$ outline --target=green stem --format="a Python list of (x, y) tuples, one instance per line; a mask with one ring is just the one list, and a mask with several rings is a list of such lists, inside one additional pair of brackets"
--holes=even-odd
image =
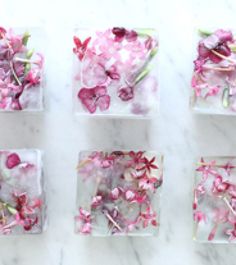
[(11, 62), (10, 61), (10, 66), (12, 73), (14, 77), (14, 78), (20, 87), (22, 84), (19, 79), (14, 69), (13, 63)]
[(230, 94), (229, 89), (227, 86), (223, 91), (222, 100), (222, 104), (224, 108), (228, 108), (230, 104), (230, 99), (229, 101), (230, 97)]

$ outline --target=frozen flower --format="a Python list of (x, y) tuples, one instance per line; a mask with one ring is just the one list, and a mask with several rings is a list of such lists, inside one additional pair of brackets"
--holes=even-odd
[(117, 200), (119, 197), (121, 193), (120, 189), (116, 187), (117, 188), (115, 188), (112, 190), (111, 191), (110, 196), (112, 200)]
[(95, 195), (92, 199), (92, 204), (90, 205), (94, 208), (95, 208), (101, 205), (102, 201), (102, 196), (98, 195), (96, 197)]
[(230, 184), (226, 181), (223, 180), (222, 176), (218, 175), (215, 179), (213, 183), (212, 190), (213, 193), (221, 192), (225, 192), (230, 186)]
[(120, 100), (127, 101), (131, 100), (134, 96), (134, 92), (133, 89), (134, 91), (133, 87), (132, 87), (126, 86), (128, 87), (123, 87), (118, 90), (118, 96), (122, 99)]
[(157, 226), (158, 224), (156, 218), (157, 217), (156, 213), (152, 210), (151, 206), (148, 206), (145, 211), (141, 212), (140, 217), (141, 220), (143, 224), (144, 229), (145, 228), (150, 224), (154, 225), (152, 226)]
[(125, 192), (125, 196), (126, 200), (131, 201), (133, 201), (134, 200), (136, 196), (135, 192), (132, 191), (132, 190), (128, 190)]
[(235, 226), (231, 229), (228, 229), (224, 232), (229, 236), (229, 240), (230, 242), (235, 240), (236, 238), (236, 224), (233, 225)]
[(155, 158), (156, 159), (154, 156), (151, 160), (148, 160), (145, 156), (143, 163), (144, 164), (141, 168), (137, 169), (141, 171), (144, 170), (148, 170), (146, 171), (151, 172), (152, 169), (158, 169), (158, 167), (155, 162)]
[(0, 27), (0, 39), (4, 37), (7, 31), (2, 27)]
[(87, 49), (87, 47), (91, 39), (91, 37), (87, 38), (83, 43), (78, 37), (74, 36), (74, 40), (75, 48), (73, 48), (73, 52), (77, 55), (80, 60), (82, 60), (84, 57), (85, 53)]
[(217, 174), (216, 170), (214, 168), (215, 163), (217, 162), (213, 161), (209, 162), (211, 163), (205, 163), (204, 159), (202, 158), (201, 157), (200, 163), (201, 165), (195, 170), (202, 173), (205, 178), (207, 178), (209, 174), (216, 176)]
[(117, 67), (114, 65), (113, 65), (107, 70), (105, 70), (105, 72), (107, 75), (109, 77), (114, 80), (118, 80), (120, 79), (120, 75), (117, 71)]
[(38, 104), (35, 103), (40, 99), (33, 99), (38, 96), (35, 88), (33, 92), (26, 89), (31, 86), (38, 87), (41, 81), (41, 70), (43, 66), (43, 56), (37, 53), (36, 53), (39, 57), (39, 59), (30, 58), (34, 55), (33, 49), (29, 50), (27, 46), (27, 42), (30, 36), (28, 33), (17, 35), (11, 29), (7, 31), (1, 31), (2, 38), (0, 42), (0, 109), (9, 110), (21, 110), (29, 108), (37, 108)]
[(158, 179), (153, 177), (149, 178), (146, 176), (142, 178), (139, 181), (139, 188), (144, 189), (142, 190), (146, 190), (151, 189), (149, 190), (154, 191), (156, 188), (156, 184), (158, 183)]
[(28, 231), (32, 229), (34, 225), (36, 225), (38, 222), (38, 216), (36, 212), (36, 209), (41, 207), (42, 203), (41, 200), (37, 199), (33, 200), (35, 201), (30, 202), (29, 199), (28, 195), (25, 193), (19, 194), (19, 195), (15, 193), (14, 196), (16, 203), (16, 211), (17, 209), (16, 219), (18, 223), (19, 224), (23, 226), (24, 230)]
[(33, 69), (29, 71), (25, 78), (25, 82), (26, 80), (31, 86), (35, 86), (39, 84), (40, 84), (41, 79), (41, 75), (39, 71), (35, 69)]
[(221, 167), (221, 168), (225, 169), (228, 175), (230, 175), (230, 174), (233, 168), (234, 170), (235, 166), (230, 162), (227, 162), (226, 164)]
[(7, 156), (6, 164), (6, 167), (9, 169), (11, 169), (17, 166), (21, 163), (20, 157), (15, 153), (13, 153)]
[(147, 197), (146, 193), (142, 193), (137, 191), (128, 189), (124, 194), (125, 196), (125, 198), (128, 202), (141, 204), (145, 202), (147, 198)]
[(114, 27), (112, 30), (112, 32), (115, 36), (115, 40), (117, 41), (121, 41), (125, 38), (128, 41), (135, 41), (137, 39), (138, 35), (136, 31), (132, 30), (131, 31), (124, 29), (126, 28), (120, 27)]
[(195, 211), (194, 214), (194, 221), (198, 223), (202, 222), (202, 221), (206, 222), (206, 215), (201, 211)]
[(208, 237), (209, 242), (210, 241), (213, 240), (217, 231), (218, 227), (219, 224), (227, 222), (228, 218), (229, 211), (223, 208), (216, 208), (214, 211), (214, 215), (213, 220), (215, 224), (212, 229)]
[(201, 41), (199, 44), (198, 49), (199, 55), (199, 59), (210, 59), (213, 63), (218, 63), (223, 60), (222, 59), (214, 53), (211, 51), (213, 50), (225, 56), (229, 56), (231, 55), (231, 51), (229, 47), (227, 42), (233, 41), (233, 37), (231, 32), (222, 30), (220, 29), (215, 32)]
[(133, 163), (137, 165), (137, 164), (144, 163), (145, 160), (144, 153), (143, 151), (133, 152), (135, 151), (130, 151), (129, 154), (130, 158), (131, 158)]
[(111, 155), (105, 155), (101, 152), (94, 152), (88, 157), (90, 157), (95, 165), (102, 168), (107, 168), (111, 167), (114, 163), (115, 156)]
[(82, 103), (90, 113), (94, 113), (96, 110), (98, 106), (101, 111), (104, 111), (108, 109), (110, 105), (110, 97), (111, 96), (107, 95), (107, 90), (105, 86), (96, 86), (98, 87), (88, 88), (83, 88), (79, 91), (78, 96)]
[(79, 231), (80, 233), (85, 235), (86, 234), (90, 234), (92, 230), (91, 221), (91, 213), (81, 207), (79, 209), (79, 215), (75, 217), (76, 222), (78, 222), (79, 227)]

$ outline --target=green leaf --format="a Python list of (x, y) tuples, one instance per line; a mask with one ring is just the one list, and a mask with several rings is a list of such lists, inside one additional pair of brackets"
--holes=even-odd
[(213, 34), (212, 33), (212, 32), (205, 30), (203, 30), (199, 29), (198, 31), (199, 35), (203, 37), (207, 37)]
[(149, 74), (150, 70), (151, 69), (146, 68), (141, 72), (139, 73), (135, 80), (135, 84), (139, 83), (141, 81)]
[(229, 89), (227, 86), (223, 91), (222, 100), (222, 104), (224, 108), (228, 108), (229, 106), (229, 97), (230, 99)]
[(25, 32), (22, 39), (22, 43), (26, 46), (27, 46), (28, 41), (31, 35), (30, 36), (29, 32)]

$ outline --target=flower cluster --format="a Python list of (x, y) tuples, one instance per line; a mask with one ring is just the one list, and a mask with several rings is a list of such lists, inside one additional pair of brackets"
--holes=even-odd
[[(236, 239), (236, 185), (235, 158), (222, 158), (217, 160), (208, 158), (206, 162), (203, 158), (199, 161), (196, 171), (196, 175), (194, 191), (194, 199), (193, 203), (194, 219), (196, 227), (195, 233), (195, 237), (200, 240), (206, 240), (210, 241), (214, 240), (221, 241), (228, 241), (230, 242)], [(206, 238), (201, 238), (203, 233)]]
[(157, 191), (162, 184), (162, 166), (156, 155), (152, 153), (131, 151), (129, 152), (113, 151), (115, 152), (97, 152), (83, 153), (78, 166), (78, 186), (82, 189), (78, 191), (78, 214), (75, 218), (77, 232), (83, 234), (93, 234), (104, 235), (108, 234), (115, 235), (125, 235), (143, 233), (150, 234), (154, 234), (157, 227), (159, 218), (157, 212), (158, 197), (159, 193)]
[[(36, 191), (42, 188), (36, 186), (41, 181), (37, 179), (40, 166), (31, 162), (35, 160), (33, 157), (27, 161), (23, 159), (31, 154), (24, 154), (24, 151), (15, 152), (5, 151), (0, 151), (0, 165), (1, 163), (0, 172), (0, 234), (4, 235), (12, 233), (38, 233), (42, 231), (42, 225), (43, 198), (41, 192), (39, 195)], [(22, 155), (18, 154), (22, 152)]]
[(11, 29), (7, 31), (4, 28), (0, 27), (0, 110), (15, 111), (30, 109), (39, 109), (40, 93), (40, 85), (42, 81), (42, 70), (44, 62), (43, 56), (39, 53), (34, 54), (34, 50), (28, 48), (27, 45), (30, 36), (27, 32), (22, 35), (17, 35)]
[(147, 99), (150, 97), (155, 97), (157, 88), (157, 82), (151, 74), (151, 62), (157, 52), (157, 48), (158, 44), (156, 38), (154, 38), (152, 32), (148, 31), (129, 30), (124, 28), (115, 27), (104, 31), (97, 31), (94, 35), (87, 38), (83, 41), (75, 35), (74, 42), (75, 46), (73, 50), (77, 57), (80, 64), (79, 75), (77, 71), (75, 81), (80, 81), (79, 85), (76, 82), (75, 86), (79, 86), (77, 97), (86, 111), (90, 113), (96, 113), (98, 109), (102, 112), (107, 111), (114, 105), (118, 105), (118, 108), (122, 107), (124, 103), (130, 103), (132, 114), (145, 114), (149, 112), (150, 104)]
[(219, 112), (227, 112), (232, 113), (236, 111), (236, 41), (231, 31), (227, 31), (222, 29), (219, 29), (212, 33), (201, 31), (200, 32), (203, 38), (199, 41), (198, 48), (198, 56), (194, 63), (195, 67), (192, 79), (192, 87), (194, 91), (194, 104), (200, 108), (204, 106), (209, 106)]

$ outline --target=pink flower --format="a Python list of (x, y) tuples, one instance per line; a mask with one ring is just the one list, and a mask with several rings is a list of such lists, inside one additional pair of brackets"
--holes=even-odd
[(202, 221), (206, 222), (206, 216), (203, 212), (199, 211), (195, 211), (194, 214), (194, 221), (198, 223), (202, 222)]
[(109, 68), (111, 69), (109, 69), (104, 72), (108, 75), (107, 76), (114, 80), (118, 80), (120, 79), (120, 75), (117, 71), (117, 69), (115, 65), (113, 65)]
[(95, 86), (97, 87), (89, 88), (83, 88), (79, 91), (78, 96), (82, 103), (88, 110), (90, 113), (94, 113), (96, 110), (98, 106), (101, 111), (104, 111), (108, 109), (110, 105), (110, 97), (111, 96), (107, 95), (107, 88), (104, 86)]
[(223, 166), (221, 168), (225, 169), (228, 175), (230, 175), (231, 171), (231, 170), (235, 168), (234, 164), (233, 166), (231, 162), (228, 162)]
[(157, 226), (158, 224), (156, 218), (157, 217), (156, 213), (152, 210), (151, 206), (148, 206), (145, 211), (140, 213), (140, 218), (143, 223), (143, 228), (145, 228), (150, 224), (154, 225), (152, 226)]
[(224, 192), (229, 189), (230, 185), (227, 181), (223, 181), (222, 175), (221, 177), (220, 175), (216, 177), (213, 183), (212, 191), (213, 193)]
[(131, 31), (126, 31), (126, 40), (131, 42), (132, 41), (136, 41), (136, 40), (138, 36), (137, 32), (133, 30), (129, 30)]
[[(202, 73), (204, 64), (205, 64), (206, 60), (206, 59), (199, 58), (194, 61), (194, 67), (195, 65), (194, 70), (196, 73)], [(192, 82), (192, 86), (194, 87), (193, 84)]]
[(79, 222), (80, 227), (79, 228), (79, 232), (82, 234), (90, 234), (92, 230), (91, 220), (92, 222), (92, 220), (90, 212), (87, 211), (81, 207), (79, 209), (79, 215), (75, 217), (75, 219), (78, 223)]
[(92, 228), (92, 227), (91, 223), (85, 223), (81, 226), (80, 231), (80, 233), (85, 235), (86, 234), (91, 234)]
[(120, 100), (127, 101), (131, 100), (134, 96), (134, 91), (133, 87), (126, 86), (128, 87), (123, 87), (118, 90), (118, 96), (122, 99)]
[(143, 105), (140, 103), (134, 103), (132, 106), (132, 113), (139, 115), (144, 115), (148, 113), (149, 112), (149, 108), (147, 106)]
[(4, 37), (7, 31), (2, 27), (0, 27), (0, 39)]
[(154, 191), (156, 189), (155, 186), (158, 182), (158, 179), (153, 177), (154, 178), (149, 178), (145, 176), (145, 177), (140, 179), (139, 182), (139, 188), (143, 189), (144, 190), (149, 190)]
[(132, 190), (128, 190), (125, 192), (125, 196), (126, 200), (130, 201), (130, 202), (134, 200), (136, 196), (135, 192), (132, 191)]
[(13, 153), (7, 156), (6, 164), (6, 167), (9, 169), (11, 169), (17, 166), (21, 163), (20, 157), (15, 153)]
[(92, 205), (91, 203), (92, 208), (96, 208), (101, 205), (102, 201), (102, 196), (98, 195), (96, 197), (95, 195), (92, 199)]
[(38, 66), (39, 69), (42, 69), (44, 64), (44, 56), (40, 53), (36, 53), (38, 57), (38, 59), (34, 61), (34, 64)]
[(204, 178), (207, 178), (209, 174), (216, 176), (218, 175), (215, 169), (214, 170), (214, 166), (216, 162), (214, 161), (208, 162), (210, 163), (205, 163), (204, 159), (202, 157), (200, 161), (200, 162), (202, 165), (196, 169), (196, 171), (201, 172), (202, 172)]
[(154, 157), (150, 160), (149, 160), (145, 157), (143, 162), (144, 166), (143, 166), (137, 170), (141, 170), (139, 171), (144, 170), (148, 170), (146, 171), (151, 172), (152, 169), (158, 169), (158, 166), (154, 163), (156, 158)]
[(116, 37), (117, 40), (122, 39), (124, 38), (126, 33), (126, 29), (122, 27), (114, 27), (112, 30), (112, 32)]
[(95, 152), (90, 155), (90, 159), (92, 159), (95, 165), (102, 168), (107, 168), (111, 167), (114, 163), (115, 156), (111, 155), (104, 155), (104, 153), (102, 152)]
[(25, 78), (25, 81), (29, 82), (30, 85), (35, 86), (39, 84), (40, 84), (41, 76), (39, 71), (35, 69), (33, 69), (29, 71)]
[(221, 30), (222, 29), (218, 30), (208, 37), (204, 39), (200, 42), (198, 47), (199, 57), (200, 60), (205, 59), (210, 59), (210, 60), (215, 63), (219, 63), (223, 59), (218, 56), (212, 52), (212, 50), (216, 51), (221, 54), (225, 56), (229, 56), (231, 55), (231, 51), (227, 43), (233, 40), (232, 32)]
[(214, 210), (214, 216), (213, 220), (215, 224), (212, 229), (208, 237), (209, 242), (210, 241), (213, 240), (217, 231), (217, 229), (219, 224), (227, 222), (228, 218), (229, 211), (223, 208), (218, 208)]
[(42, 203), (43, 202), (39, 199), (36, 199), (31, 202), (30, 203), (29, 198), (27, 194), (26, 193), (18, 194), (14, 193), (13, 195), (16, 202), (16, 210), (18, 211), (16, 216), (16, 220), (18, 224), (23, 226), (23, 228), (27, 231), (31, 230), (38, 222), (38, 217), (36, 213), (36, 209), (41, 207)]
[(236, 224), (233, 225), (235, 226), (231, 229), (227, 229), (225, 232), (228, 236), (229, 234), (229, 240), (230, 242), (235, 240), (236, 238)]
[(14, 54), (17, 53), (22, 52), (24, 48), (22, 40), (22, 36), (18, 35), (20, 36), (12, 34), (12, 32), (9, 32), (9, 36), (8, 41), (11, 48)]
[(143, 163), (145, 160), (144, 156), (144, 152), (143, 151), (133, 152), (135, 151), (131, 151), (130, 150), (129, 155), (135, 165), (136, 164)]
[(119, 188), (115, 187), (117, 188), (112, 189), (110, 195), (111, 199), (113, 200), (117, 200), (119, 197), (121, 192)]
[(128, 202), (141, 204), (145, 202), (147, 198), (147, 197), (146, 193), (143, 193), (129, 189), (124, 193), (125, 197), (125, 198)]
[(204, 184), (203, 186), (201, 182), (200, 185), (199, 183), (196, 189), (194, 189), (194, 198), (193, 205), (193, 209), (196, 210), (198, 205), (198, 199), (199, 195), (203, 195), (205, 193), (205, 189)]
[(218, 86), (212, 86), (214, 87), (209, 87), (209, 90), (205, 96), (205, 98), (209, 97), (210, 96), (215, 96), (219, 93), (220, 89), (220, 87)]
[(138, 36), (137, 32), (133, 30), (129, 31), (122, 27), (114, 27), (112, 30), (112, 32), (115, 36), (115, 40), (117, 41), (121, 41), (125, 38), (127, 41), (132, 42), (130, 41), (134, 41), (136, 40)]
[(218, 29), (214, 34), (219, 38), (219, 42), (225, 42), (229, 41), (229, 42), (233, 41), (233, 35), (231, 31), (227, 31), (222, 29)]
[(80, 61), (84, 58), (85, 53), (87, 49), (87, 47), (91, 39), (91, 37), (87, 38), (83, 43), (78, 37), (74, 36), (73, 41), (74, 39), (74, 43), (76, 47), (74, 49), (73, 47), (73, 52), (77, 55)]

